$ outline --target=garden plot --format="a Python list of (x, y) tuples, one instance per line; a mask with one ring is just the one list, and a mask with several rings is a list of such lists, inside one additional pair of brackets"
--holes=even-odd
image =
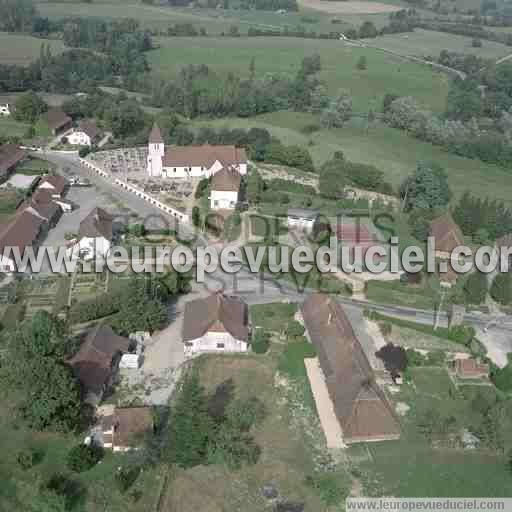
[(78, 302), (92, 299), (98, 295), (106, 292), (106, 272), (101, 273), (91, 273), (85, 274), (77, 273), (72, 280), (71, 291), (71, 302)]
[(59, 289), (58, 280), (53, 278), (42, 278), (31, 281), (29, 289), (26, 291), (25, 310), (25, 318), (31, 319), (37, 312), (44, 311), (49, 313), (53, 313), (57, 293)]

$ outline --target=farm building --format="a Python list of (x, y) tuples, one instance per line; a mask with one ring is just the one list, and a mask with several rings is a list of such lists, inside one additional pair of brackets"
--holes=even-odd
[(11, 173), (13, 172), (17, 165), (27, 158), (27, 152), (14, 144), (5, 144), (0, 146), (0, 182), (6, 181)]
[(78, 238), (74, 240), (74, 243), (68, 248), (68, 252), (72, 253), (74, 258), (82, 257), (87, 260), (98, 258), (104, 258), (107, 254), (111, 247), (113, 238), (113, 217), (103, 209), (96, 207), (81, 221), (78, 234)]
[(17, 213), (12, 221), (5, 226), (0, 226), (0, 272), (4, 272), (9, 273), (17, 271), (25, 271), (26, 269), (16, 267), (15, 258), (10, 254), (9, 255), (4, 254), (7, 247), (18, 248), (21, 254), (27, 248), (35, 245), (42, 232), (43, 225), (47, 219), (42, 217), (34, 210), (30, 208), (25, 208)]
[(147, 172), (149, 176), (154, 177), (185, 178), (190, 177), (211, 177), (223, 168), (234, 168), (242, 175), (247, 174), (247, 157), (244, 149), (229, 145), (176, 146), (166, 149), (159, 127), (155, 123), (149, 137), (147, 164)]
[(123, 354), (129, 353), (132, 343), (129, 339), (119, 336), (108, 325), (97, 325), (87, 335), (79, 350), (68, 362), (81, 384), (84, 400), (95, 407), (101, 400), (104, 394), (113, 384), (117, 375), (119, 363)]
[(445, 213), (445, 214), (435, 219), (431, 222), (429, 235), (435, 238), (435, 256), (444, 259), (449, 259), (453, 250), (459, 246), (464, 245), (464, 238), (461, 230), (457, 224), (454, 221), (450, 213)]
[[(394, 411), (384, 393), (377, 383), (374, 373), (360, 343), (355, 334), (349, 320), (340, 304), (325, 294), (317, 293), (309, 296), (302, 305), (302, 314), (309, 339), (317, 349), (319, 366), (323, 375), (321, 379), (310, 380), (312, 386), (325, 386), (332, 402), (333, 409), (342, 431), (344, 444), (391, 440), (400, 438), (399, 423)], [(313, 388), (314, 396), (318, 395)]]
[(247, 352), (250, 332), (248, 309), (247, 305), (241, 298), (229, 296), (216, 292), (205, 298), (198, 299), (188, 302), (185, 308), (182, 335), (186, 355), (205, 352)]
[(64, 193), (67, 186), (67, 180), (63, 176), (57, 175), (48, 175), (43, 177), (38, 186), (38, 189), (50, 191), (53, 198), (61, 198)]
[(145, 434), (153, 432), (154, 426), (152, 409), (149, 407), (134, 407), (120, 408), (112, 406), (107, 406), (100, 422), (101, 431), (100, 435), (95, 437), (104, 448), (109, 449), (115, 452), (123, 452), (135, 449), (142, 443)]
[(241, 177), (238, 171), (232, 168), (223, 168), (213, 176), (211, 184), (211, 195), (210, 193), (211, 208), (215, 210), (222, 209), (234, 209), (238, 201)]
[(46, 120), (49, 129), (52, 134), (56, 136), (68, 130), (72, 127), (72, 119), (66, 114), (61, 110), (57, 108), (53, 108), (48, 110), (46, 114)]
[(90, 146), (96, 143), (100, 140), (102, 132), (101, 131), (96, 124), (94, 120), (84, 120), (79, 123), (77, 128), (73, 129), (73, 132), (68, 135), (67, 138), (69, 144), (73, 145)]

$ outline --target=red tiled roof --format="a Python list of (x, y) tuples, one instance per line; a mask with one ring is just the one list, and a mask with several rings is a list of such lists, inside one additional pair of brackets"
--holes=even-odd
[(213, 146), (208, 144), (199, 146), (179, 146), (167, 148), (163, 160), (164, 167), (201, 167), (210, 168), (217, 160), (225, 167), (242, 163), (246, 163), (247, 159), (244, 148), (238, 148), (232, 145), (217, 145)]
[(41, 225), (45, 222), (25, 209), (16, 214), (13, 220), (0, 231), (0, 250), (3, 251), (5, 247), (19, 247), (20, 251), (22, 251), (26, 248), (32, 246), (39, 234)]
[(113, 441), (114, 447), (126, 448), (131, 447), (141, 443), (143, 435), (153, 430), (153, 415), (150, 407), (130, 407), (128, 408), (116, 408), (114, 415), (114, 439)]
[(96, 207), (81, 221), (79, 229), (79, 237), (81, 238), (88, 237), (93, 238), (102, 236), (107, 240), (111, 241), (113, 236), (112, 229), (113, 217), (103, 209)]
[(79, 122), (78, 130), (83, 132), (90, 137), (91, 141), (95, 140), (101, 134), (101, 130), (97, 126), (95, 121), (91, 119), (87, 120), (83, 120)]
[(228, 168), (224, 168), (215, 173), (212, 179), (211, 188), (212, 191), (231, 191), (238, 192), (240, 187), (241, 177), (239, 173), (236, 169)]
[(345, 443), (397, 439), (400, 435), (400, 426), (395, 413), (385, 395), (376, 382), (375, 375), (363, 350), (341, 305), (325, 294), (315, 293), (308, 297), (302, 307), (303, 316), (310, 339), (317, 350), (319, 361), (325, 377), (328, 390), (334, 406), (335, 413), (341, 425)]
[(54, 194), (61, 194), (64, 190), (66, 186), (67, 182), (63, 176), (57, 175), (45, 175), (42, 179), (38, 186), (38, 190), (42, 188), (40, 187), (46, 183), (51, 185)]
[(454, 221), (450, 213), (448, 212), (443, 215), (433, 220), (430, 226), (430, 236), (435, 237), (435, 251), (451, 252), (458, 246), (464, 245), (464, 237), (462, 232), (458, 225)]
[(468, 358), (466, 359), (455, 359), (455, 368), (458, 376), (462, 378), (476, 378), (480, 377), (487, 376), (489, 372), (489, 365), (487, 364), (478, 362), (475, 358)]
[(249, 332), (248, 325), (248, 308), (246, 303), (242, 299), (234, 297), (228, 297), (219, 292), (212, 294), (206, 298), (198, 299), (188, 302), (185, 307), (183, 326), (182, 331), (183, 341), (189, 341), (202, 337), (207, 331), (220, 332), (229, 332), (235, 339), (247, 341)]

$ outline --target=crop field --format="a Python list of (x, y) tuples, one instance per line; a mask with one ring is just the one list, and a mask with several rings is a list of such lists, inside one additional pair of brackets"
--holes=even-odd
[(309, 135), (304, 135), (301, 131), (306, 125), (319, 124), (318, 116), (291, 112), (278, 112), (247, 119), (227, 119), (195, 122), (193, 126), (204, 126), (238, 128), (260, 127), (268, 130), (286, 144), (295, 144), (308, 148), (317, 167), (331, 158), (335, 151), (343, 151), (346, 158), (352, 161), (375, 165), (384, 172), (387, 180), (397, 187), (405, 177), (413, 171), (420, 160), (433, 160), (443, 166), (448, 173), (450, 186), (456, 196), (468, 190), (482, 197), (492, 197), (510, 204), (512, 195), (512, 175), (509, 170), (479, 161), (452, 155), (435, 146), (410, 137), (403, 132), (377, 123), (366, 132), (364, 124), (354, 120), (342, 128), (328, 130), (322, 129)]
[[(187, 64), (206, 64), (218, 72), (234, 72), (243, 77), (248, 76), (250, 58), (255, 57), (256, 73), (261, 76), (267, 73), (280, 73), (292, 76), (297, 72), (304, 56), (317, 53), (321, 55), (322, 69), (320, 76), (326, 83), (331, 94), (335, 94), (340, 88), (348, 89), (353, 96), (355, 110), (366, 111), (371, 106), (380, 110), (382, 99), (386, 92), (392, 92), (399, 95), (411, 95), (434, 110), (440, 111), (444, 109), (448, 86), (448, 78), (444, 75), (433, 71), (425, 66), (400, 59), (372, 49), (348, 46), (339, 41), (325, 40), (310, 40), (294, 38), (162, 38), (157, 41), (162, 47), (148, 53), (148, 57), (154, 72), (167, 79), (175, 77), (181, 67)], [(367, 69), (362, 71), (355, 68), (360, 56), (365, 56), (367, 60)]]
[(64, 49), (63, 41), (42, 39), (26, 35), (14, 34), (9, 34), (4, 32), (0, 32), (0, 63), (7, 64), (28, 65), (39, 56), (41, 43), (49, 44), (53, 54), (60, 53)]
[(473, 54), (483, 58), (494, 59), (500, 58), (512, 53), (511, 49), (505, 45), (486, 40), (482, 41), (482, 48), (472, 48), (472, 38), (462, 36), (439, 32), (416, 29), (413, 33), (391, 34), (379, 37), (371, 41), (372, 45), (388, 49), (399, 53), (420, 56), (429, 56), (437, 57), (442, 50), (448, 50), (461, 53)]
[(28, 124), (16, 121), (9, 116), (0, 116), (0, 136), (12, 136), (23, 137), (29, 127)]

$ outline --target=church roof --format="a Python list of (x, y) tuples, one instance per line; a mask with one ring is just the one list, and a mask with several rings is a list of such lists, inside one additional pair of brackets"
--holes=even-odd
[(159, 126), (155, 122), (149, 136), (149, 143), (158, 144), (164, 143)]
[(242, 163), (246, 163), (247, 159), (244, 148), (238, 148), (233, 145), (212, 145), (206, 144), (198, 146), (177, 146), (166, 149), (163, 161), (164, 167), (201, 167), (210, 168), (217, 160), (225, 167)]

